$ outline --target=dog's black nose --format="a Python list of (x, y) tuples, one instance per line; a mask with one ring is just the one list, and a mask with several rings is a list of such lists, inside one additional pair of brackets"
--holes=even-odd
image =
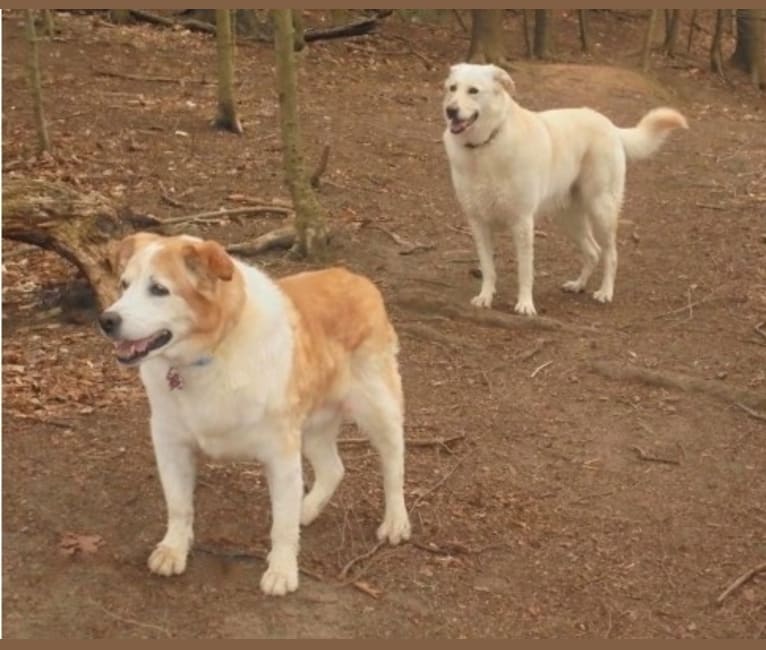
[(118, 332), (121, 322), (121, 316), (116, 312), (110, 312), (108, 311), (101, 314), (99, 318), (99, 325), (104, 333), (111, 336), (116, 334)]
[(446, 108), (446, 114), (449, 119), (452, 120), (457, 119), (459, 110), (455, 107), (450, 106)]

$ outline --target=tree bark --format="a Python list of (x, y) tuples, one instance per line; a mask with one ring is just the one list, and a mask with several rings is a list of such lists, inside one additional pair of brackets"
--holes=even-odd
[(553, 38), (552, 34), (553, 28), (553, 18), (551, 10), (541, 9), (534, 10), (535, 17), (534, 32), (534, 44), (533, 46), (535, 58), (544, 59), (550, 58), (553, 50)]
[(30, 9), (25, 9), (25, 32), (29, 47), (28, 72), (30, 89), (32, 94), (34, 116), (37, 132), (37, 148), (38, 154), (50, 151), (50, 144), (44, 112), (42, 99), (41, 80), (39, 61), (38, 43), (34, 20), (34, 12)]
[(590, 53), (589, 16), (587, 8), (578, 10), (579, 33), (580, 35), (581, 49), (583, 53)]
[(296, 215), (295, 221), (297, 236), (295, 251), (303, 256), (322, 258), (325, 252), (328, 238), (325, 213), (309, 184), (302, 156), (301, 140), (297, 109), (297, 88), (294, 46), (294, 31), (292, 13), (290, 9), (272, 9), (272, 19), (274, 26), (277, 78), (280, 112), (280, 126), (283, 143), (283, 156), (286, 178)]
[(3, 182), (3, 238), (22, 242), (54, 251), (75, 265), (83, 274), (96, 294), (100, 307), (104, 308), (113, 302), (118, 295), (116, 278), (109, 262), (109, 242), (133, 232), (133, 224), (120, 218), (109, 200), (97, 192), (82, 193), (61, 182), (11, 178)]
[(525, 46), (526, 58), (532, 58), (533, 52), (532, 39), (530, 35), (530, 23), (533, 21), (529, 18), (532, 14), (532, 10), (523, 9), (522, 12), (522, 26)]
[(241, 134), (243, 130), (237, 114), (233, 85), (234, 70), (233, 55), (233, 45), (231, 25), (231, 12), (227, 9), (216, 9), (216, 14), (218, 77), (218, 112), (214, 123), (217, 128), (228, 130), (234, 133)]
[(711, 70), (719, 74), (723, 74), (723, 67), (721, 47), (721, 43), (723, 34), (724, 22), (724, 10), (719, 10), (716, 10), (716, 18), (714, 32), (712, 39), (710, 51), (710, 62)]
[(749, 74), (756, 87), (766, 87), (766, 72), (764, 60), (763, 10), (753, 9), (737, 9), (735, 14), (736, 26), (736, 47), (730, 61), (737, 68)]
[(680, 9), (674, 9), (665, 11), (670, 11), (669, 16), (666, 12), (666, 34), (663, 47), (668, 56), (673, 57), (675, 53), (675, 47), (680, 30)]
[(655, 26), (659, 9), (652, 9), (649, 14), (642, 53), (642, 62), (641, 66), (644, 73), (649, 71), (651, 60), (651, 53)]
[(128, 24), (133, 21), (132, 16), (130, 10), (124, 9), (114, 9), (109, 11), (109, 20), (116, 24)]
[(44, 9), (43, 11), (45, 28), (48, 38), (54, 38), (56, 29), (54, 17), (53, 14), (53, 10), (49, 9)]
[(468, 60), (473, 62), (503, 64), (507, 63), (507, 55), (504, 40), (503, 22), (504, 10), (491, 9), (493, 10), (471, 10), (472, 20), (471, 40), (468, 55)]

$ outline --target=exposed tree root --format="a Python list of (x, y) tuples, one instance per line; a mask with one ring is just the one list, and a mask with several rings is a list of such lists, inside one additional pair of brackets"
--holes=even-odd
[(270, 231), (258, 237), (251, 242), (247, 242), (230, 245), (226, 248), (227, 252), (247, 256), (256, 255), (275, 248), (289, 248), (294, 245), (296, 238), (296, 232), (294, 226), (285, 226)]
[(633, 366), (627, 366), (613, 362), (600, 362), (591, 363), (591, 370), (597, 374), (612, 379), (635, 381), (653, 386), (679, 390), (684, 392), (705, 394), (731, 404), (742, 404), (752, 409), (763, 408), (766, 404), (766, 395), (748, 390), (727, 385), (719, 381), (708, 380), (670, 371), (659, 371)]

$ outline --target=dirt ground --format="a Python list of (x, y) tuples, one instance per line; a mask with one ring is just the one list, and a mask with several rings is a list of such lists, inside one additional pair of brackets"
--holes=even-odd
[[(300, 589), (286, 598), (266, 598), (258, 588), (269, 529), (268, 497), (259, 465), (201, 461), (197, 496), (196, 547), (185, 575), (169, 579), (149, 575), (145, 559), (164, 531), (164, 508), (148, 433), (146, 400), (134, 371), (121, 370), (86, 312), (61, 311), (61, 295), (76, 303), (77, 273), (53, 254), (3, 240), (3, 633), (8, 637), (762, 637), (766, 636), (766, 575), (755, 576), (717, 606), (716, 598), (735, 578), (766, 560), (766, 422), (729, 400), (598, 374), (593, 362), (682, 374), (766, 396), (766, 339), (755, 327), (766, 319), (766, 102), (734, 73), (731, 86), (707, 71), (704, 32), (689, 55), (656, 59), (649, 77), (635, 72), (643, 22), (599, 11), (593, 18), (597, 54), (579, 55), (574, 14), (560, 23), (558, 60), (553, 64), (519, 63), (514, 75), (520, 103), (535, 109), (588, 104), (627, 126), (657, 104), (672, 104), (687, 115), (692, 129), (675, 133), (655, 159), (631, 165), (619, 242), (620, 263), (614, 304), (605, 306), (558, 289), (579, 268), (574, 249), (546, 219), (536, 239), (536, 306), (566, 328), (489, 327), (412, 308), (400, 298), (414, 290), (463, 308), (478, 290), (473, 245), (452, 192), (441, 136), (440, 86), (446, 68), (469, 44), (456, 22), (416, 23), (390, 17), (375, 36), (312, 44), (300, 57), (301, 116), (309, 165), (328, 143), (331, 155), (319, 192), (334, 226), (332, 261), (365, 273), (379, 283), (400, 332), (409, 442), (406, 463), (406, 496), (415, 527), (411, 543), (363, 556), (375, 546), (375, 529), (382, 512), (382, 485), (375, 455), (365, 444), (343, 444), (347, 476), (326, 512), (302, 534)], [(237, 205), (237, 195), (285, 198), (270, 46), (244, 43), (238, 50), (238, 93), (245, 136), (239, 137), (210, 129), (215, 107), (215, 45), (208, 36), (147, 26), (113, 27), (86, 15), (59, 16), (59, 37), (41, 42), (45, 100), (55, 157), (36, 161), (19, 11), (3, 15), (3, 176), (55, 178), (104, 193), (136, 213), (170, 217)], [(187, 231), (235, 243), (280, 225), (277, 217), (190, 225)], [(511, 313), (516, 287), (510, 240), (500, 237), (497, 311)], [(273, 251), (253, 261), (277, 276), (308, 267)], [(522, 57), (518, 17), (508, 18), (515, 59)], [(387, 233), (425, 246), (410, 254)]]

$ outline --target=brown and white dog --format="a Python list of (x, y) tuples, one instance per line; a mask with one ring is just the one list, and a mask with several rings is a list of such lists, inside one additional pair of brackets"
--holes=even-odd
[[(386, 508), (377, 535), (395, 545), (410, 536), (410, 525), (403, 494), (403, 398), (397, 360), (398, 342), (379, 291), (370, 280), (340, 268), (301, 273), (274, 282), (262, 272), (230, 257), (219, 243), (186, 236), (168, 237), (140, 232), (117, 243), (113, 262), (121, 277), (123, 295), (100, 316), (101, 330), (112, 339), (119, 362), (138, 366), (151, 408), (151, 434), (168, 513), (167, 533), (147, 559), (150, 570), (162, 576), (183, 573), (193, 538), (193, 500), (196, 450), (217, 458), (256, 459), (264, 464), (272, 505), (271, 549), (260, 586), (266, 594), (281, 595), (298, 588), (299, 526), (311, 523), (328, 502), (345, 473), (335, 443), (344, 414), (349, 416), (364, 430), (381, 456)], [(309, 460), (316, 478), (310, 492), (303, 496), (301, 453)]]

